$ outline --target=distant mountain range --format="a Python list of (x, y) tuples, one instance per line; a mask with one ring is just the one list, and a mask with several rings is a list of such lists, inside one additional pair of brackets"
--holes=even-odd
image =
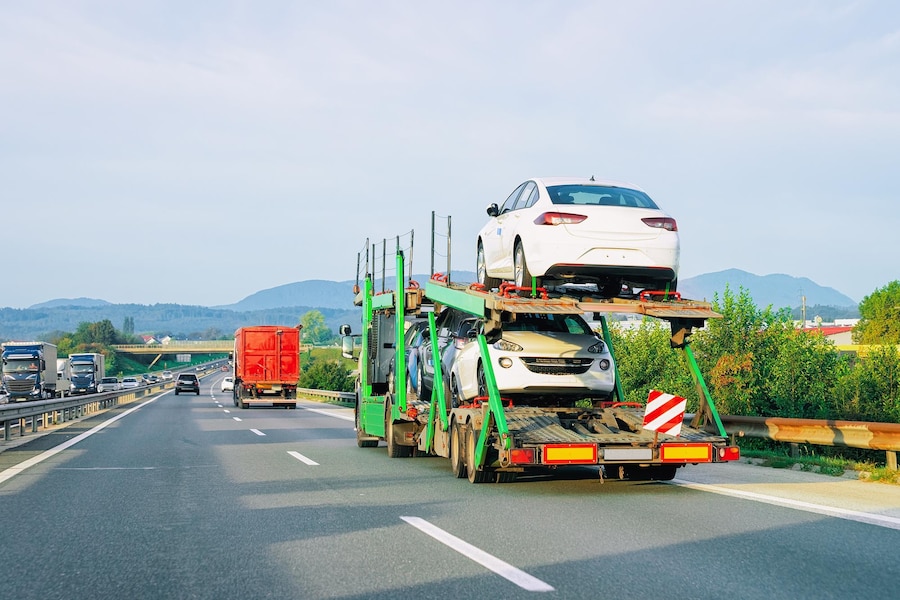
[(800, 278), (782, 274), (773, 274), (761, 276), (737, 269), (730, 269), (685, 279), (679, 282), (678, 289), (684, 298), (712, 300), (716, 292), (720, 298), (727, 285), (735, 293), (742, 287), (749, 291), (755, 302), (761, 308), (771, 305), (776, 309), (787, 307), (794, 308), (801, 306), (805, 297), (807, 306), (857, 307), (858, 303), (849, 297), (830, 287), (824, 287), (805, 277)]
[[(0, 339), (39, 339), (52, 331), (74, 332), (80, 323), (109, 319), (117, 328), (121, 328), (126, 317), (133, 318), (136, 333), (168, 334), (180, 339), (216, 330), (227, 335), (242, 326), (262, 324), (296, 325), (307, 311), (317, 310), (322, 313), (328, 326), (335, 331), (341, 323), (358, 324), (359, 308), (353, 306), (353, 281), (306, 280), (259, 291), (234, 304), (209, 307), (169, 304), (142, 305), (138, 304), (112, 304), (103, 300), (87, 298), (50, 300), (24, 309), (0, 308)], [(755, 303), (761, 308), (771, 305), (776, 309), (784, 307), (795, 308), (801, 305), (801, 297), (805, 296), (807, 306), (856, 307), (857, 303), (847, 296), (830, 287), (823, 287), (808, 279), (779, 274), (759, 276), (736, 268), (685, 279), (679, 282), (679, 290), (684, 298), (712, 300), (715, 295), (721, 296), (727, 285), (736, 294), (741, 287), (749, 291)], [(472, 271), (451, 272), (451, 281), (470, 282), (476, 278)], [(423, 284), (428, 278), (427, 274), (412, 277)], [(381, 288), (380, 282), (376, 282), (376, 290)], [(394, 288), (390, 281), (386, 289)]]

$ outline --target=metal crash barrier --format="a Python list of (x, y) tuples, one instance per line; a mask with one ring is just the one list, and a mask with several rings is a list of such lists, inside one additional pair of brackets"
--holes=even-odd
[(731, 436), (757, 438), (796, 444), (803, 443), (815, 445), (881, 450), (886, 452), (886, 466), (896, 471), (898, 466), (896, 451), (900, 450), (900, 423), (886, 423), (771, 417), (737, 416), (722, 415), (721, 418), (727, 433)]
[(173, 380), (143, 387), (117, 391), (64, 397), (59, 399), (21, 402), (11, 402), (0, 405), (0, 422), (3, 426), (4, 441), (9, 441), (12, 436), (12, 430), (17, 429), (19, 435), (24, 436), (29, 428), (33, 434), (43, 429), (99, 412), (120, 404), (126, 404), (174, 386)]

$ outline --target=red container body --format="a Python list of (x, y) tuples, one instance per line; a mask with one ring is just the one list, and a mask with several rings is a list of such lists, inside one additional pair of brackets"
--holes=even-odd
[(300, 328), (285, 326), (253, 326), (238, 329), (235, 333), (234, 368), (234, 376), (245, 384), (265, 388), (271, 386), (296, 386), (300, 376)]

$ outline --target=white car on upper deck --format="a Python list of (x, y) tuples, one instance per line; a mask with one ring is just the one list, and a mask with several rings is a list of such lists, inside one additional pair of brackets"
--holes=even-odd
[(500, 206), (492, 204), (486, 209), (491, 220), (478, 232), (476, 269), (479, 282), (490, 288), (496, 287), (501, 280), (509, 280), (521, 286), (531, 286), (534, 277), (538, 286), (571, 283), (595, 283), (601, 295), (618, 296), (624, 285), (631, 288), (676, 291), (679, 263), (680, 243), (675, 220), (659, 208), (646, 192), (631, 184), (616, 181), (566, 177), (531, 178), (519, 185)]

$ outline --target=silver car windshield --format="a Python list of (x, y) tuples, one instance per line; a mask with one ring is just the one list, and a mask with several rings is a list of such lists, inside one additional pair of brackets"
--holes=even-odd
[(503, 324), (503, 331), (527, 331), (550, 332), (593, 335), (592, 331), (585, 321), (579, 315), (569, 314), (534, 314), (527, 313), (517, 315), (515, 321)]
[(604, 186), (582, 185), (571, 185), (548, 186), (547, 190), (553, 205), (564, 205), (613, 206), (658, 209), (658, 207), (648, 195), (641, 191), (627, 188)]

